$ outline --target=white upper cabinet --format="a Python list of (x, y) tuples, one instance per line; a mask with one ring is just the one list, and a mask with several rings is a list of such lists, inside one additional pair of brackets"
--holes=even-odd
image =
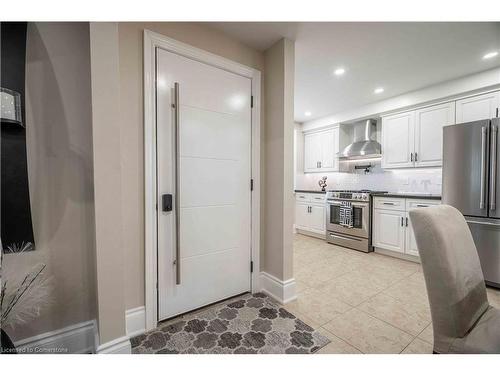
[(416, 167), (421, 167), (442, 166), (443, 127), (454, 124), (455, 114), (455, 103), (451, 102), (440, 105), (419, 109), (415, 111), (415, 145), (413, 158)]
[(339, 150), (339, 127), (335, 125), (335, 127), (324, 130), (307, 133), (304, 134), (304, 172), (319, 172), (338, 171), (338, 159), (337, 154)]
[(454, 124), (455, 114), (455, 102), (449, 102), (415, 110), (382, 117), (382, 167), (387, 169), (394, 168), (429, 167), (442, 166), (442, 135), (444, 126)]
[(309, 134), (304, 134), (304, 172), (316, 172), (319, 168), (319, 161), (321, 158), (320, 138), (319, 133), (313, 133)]
[(500, 105), (500, 92), (498, 91), (467, 98), (456, 101), (456, 124), (461, 123), (474, 121), (493, 118), (499, 116), (498, 112)]
[(414, 111), (387, 116), (382, 118), (382, 160), (381, 162), (382, 168), (405, 168), (413, 166), (413, 160), (412, 156), (414, 145)]

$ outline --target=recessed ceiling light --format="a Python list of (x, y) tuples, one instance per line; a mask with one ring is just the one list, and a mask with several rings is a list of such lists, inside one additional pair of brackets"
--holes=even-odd
[(334, 72), (335, 75), (339, 76), (344, 74), (345, 73), (345, 69), (343, 68), (337, 68)]
[(313, 114), (309, 111), (307, 111), (303, 114), (308, 117), (312, 115)]
[(375, 94), (379, 94), (384, 92), (384, 88), (380, 87), (378, 89), (377, 87), (374, 91)]
[(488, 53), (483, 56), (483, 59), (489, 59), (497, 56), (500, 53), (497, 51), (493, 51)]

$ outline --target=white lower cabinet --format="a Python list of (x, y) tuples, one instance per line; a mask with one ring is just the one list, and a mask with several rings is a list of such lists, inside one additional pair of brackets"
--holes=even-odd
[(300, 229), (309, 227), (308, 226), (309, 212), (309, 203), (306, 203), (299, 201), (296, 202), (295, 211), (295, 217), (296, 221), (295, 224), (296, 228), (300, 228)]
[(404, 253), (405, 249), (405, 228), (403, 225), (405, 213), (396, 211), (381, 209), (375, 209), (373, 217), (374, 221), (373, 232), (374, 230), (374, 246), (397, 252)]
[(296, 193), (295, 214), (295, 228), (299, 230), (309, 232), (320, 235), (325, 235), (325, 228), (326, 220), (324, 194), (304, 193)]
[(405, 252), (410, 255), (417, 256), (419, 256), (418, 248), (416, 242), (413, 229), (409, 215), (407, 215), (408, 221), (408, 226), (406, 229), (406, 247)]
[(323, 234), (324, 232), (325, 234), (325, 207), (323, 204), (322, 206), (316, 205), (311, 205), (309, 221), (309, 227), (311, 231)]
[(418, 257), (419, 253), (409, 215), (410, 210), (421, 207), (426, 207), (440, 204), (440, 200), (406, 198), (375, 197), (373, 208), (373, 246), (379, 249), (387, 250), (402, 254)]

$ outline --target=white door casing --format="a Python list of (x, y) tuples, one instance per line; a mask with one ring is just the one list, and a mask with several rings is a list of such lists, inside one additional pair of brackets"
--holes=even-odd
[[(156, 210), (157, 198), (156, 164), (157, 158), (156, 135), (156, 107), (155, 88), (157, 83), (155, 77), (155, 54), (158, 47), (163, 49), (199, 62), (204, 62), (207, 66), (218, 67), (227, 73), (231, 72), (249, 79), (253, 98), (253, 107), (251, 111), (251, 171), (255, 189), (251, 193), (251, 217), (246, 219), (251, 221), (251, 254), (255, 270), (260, 270), (259, 259), (260, 217), (260, 78), (260, 72), (256, 70), (150, 31), (144, 30), (144, 79), (145, 163), (145, 285), (146, 329), (155, 328), (158, 320), (157, 281), (156, 271), (158, 267), (157, 256), (158, 243), (157, 216)], [(253, 272), (252, 277), (252, 292), (260, 291), (258, 272)], [(238, 106), (241, 102), (240, 99), (236, 99), (227, 104)], [(249, 263), (246, 268), (249, 273)], [(159, 86), (165, 82), (158, 82)], [(190, 244), (194, 248), (196, 244)], [(250, 181), (246, 182), (248, 187)]]

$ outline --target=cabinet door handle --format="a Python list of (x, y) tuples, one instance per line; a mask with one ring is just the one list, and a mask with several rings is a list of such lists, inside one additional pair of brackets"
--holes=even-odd
[(407, 228), (408, 226), (408, 217), (406, 217), (406, 224), (405, 222)]
[(405, 226), (404, 225), (404, 219), (405, 218), (401, 217), (401, 227)]
[(417, 162), (418, 158), (418, 154), (419, 153), (415, 152), (415, 162)]
[(382, 202), (383, 205), (389, 205), (393, 206), (396, 205), (392, 202)]
[(413, 153), (411, 153), (410, 156), (411, 161), (413, 162)]
[(319, 168), (323, 167), (322, 166), (322, 162), (320, 160), (319, 164)]

